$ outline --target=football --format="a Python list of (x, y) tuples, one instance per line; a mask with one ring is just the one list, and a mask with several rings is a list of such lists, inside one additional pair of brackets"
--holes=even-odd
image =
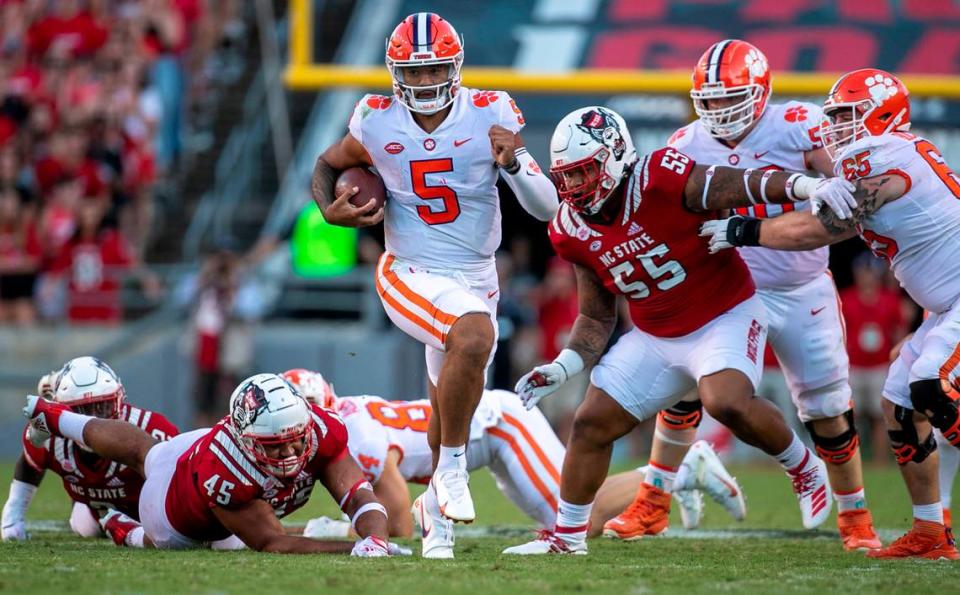
[(336, 181), (335, 190), (336, 197), (355, 186), (360, 190), (349, 199), (349, 203), (360, 208), (372, 198), (376, 200), (376, 208), (373, 212), (382, 207), (386, 199), (386, 188), (380, 176), (367, 168), (355, 167), (342, 171)]

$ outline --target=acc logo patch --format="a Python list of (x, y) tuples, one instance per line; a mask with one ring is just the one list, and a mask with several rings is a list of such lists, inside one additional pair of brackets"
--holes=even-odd
[(388, 153), (396, 155), (402, 152), (405, 148), (401, 143), (397, 142), (391, 142), (384, 146), (384, 150)]

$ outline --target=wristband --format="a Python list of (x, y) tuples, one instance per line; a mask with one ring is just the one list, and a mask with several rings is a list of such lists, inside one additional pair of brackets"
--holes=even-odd
[(359, 490), (364, 489), (373, 491), (373, 487), (368, 480), (364, 479), (356, 482), (341, 499), (339, 503), (340, 510), (343, 510), (348, 502), (354, 497)]
[(512, 161), (506, 165), (501, 167), (506, 174), (513, 175), (518, 174), (522, 166), (521, 159), (522, 155), (527, 155), (528, 159), (532, 159), (529, 155), (525, 148), (521, 147), (515, 150), (514, 157)]
[(704, 187), (701, 198), (701, 206), (704, 211), (707, 211), (707, 201), (709, 188), (717, 166), (713, 165), (708, 168), (705, 174), (705, 180)]
[(584, 363), (582, 358), (575, 350), (564, 348), (553, 361), (560, 365), (564, 370), (568, 379), (582, 371), (584, 367)]
[(792, 191), (795, 201), (800, 201), (809, 199), (814, 188), (818, 185), (822, 178), (816, 178), (804, 175), (800, 175), (793, 183)]
[(797, 173), (793, 173), (788, 179), (785, 185), (785, 192), (788, 200), (795, 202), (799, 201), (794, 192), (794, 186), (796, 182), (799, 178), (803, 177), (803, 174)]
[(767, 170), (763, 175), (761, 179), (760, 189), (761, 199), (764, 203), (769, 204), (770, 202), (766, 194), (766, 186), (769, 180), (775, 172), (774, 170)]
[(761, 219), (738, 217), (727, 227), (727, 242), (734, 246), (759, 246)]
[(384, 506), (378, 502), (369, 502), (359, 507), (355, 512), (351, 519), (351, 524), (356, 531), (356, 522), (359, 517), (368, 512), (377, 511), (381, 513), (388, 518), (387, 512)]
[(743, 175), (743, 181), (746, 195), (749, 200), (753, 205), (757, 205), (757, 200), (753, 195), (749, 185), (749, 179), (754, 170), (753, 168), (744, 170)]

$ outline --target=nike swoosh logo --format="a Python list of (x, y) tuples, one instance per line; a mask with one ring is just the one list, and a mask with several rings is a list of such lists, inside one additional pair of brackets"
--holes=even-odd
[(468, 138), (463, 140), (455, 140), (453, 141), (454, 147), (458, 147), (472, 140), (472, 136)]
[(730, 497), (736, 497), (738, 493), (734, 486), (729, 482), (722, 477), (715, 473), (714, 472), (714, 476), (722, 483), (727, 487), (730, 492)]
[(815, 316), (825, 309), (825, 307), (821, 307), (817, 309), (811, 309), (810, 312), (812, 316)]
[(769, 150), (761, 153), (755, 153), (754, 155), (754, 159), (759, 159), (761, 158), (768, 153), (769, 153)]
[(466, 453), (464, 452), (460, 452), (462, 453), (452, 455), (454, 458), (458, 458), (464, 455)]
[(500, 290), (498, 289), (487, 293), (487, 298), (489, 299), (495, 296)]

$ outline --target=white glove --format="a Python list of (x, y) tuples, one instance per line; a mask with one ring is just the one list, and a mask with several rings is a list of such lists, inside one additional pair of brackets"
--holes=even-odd
[(548, 364), (538, 366), (521, 378), (516, 385), (515, 391), (519, 396), (527, 410), (534, 408), (540, 400), (554, 392), (571, 377), (583, 370), (584, 365), (581, 356), (576, 352), (570, 349), (563, 349), (554, 361)]
[(852, 217), (853, 211), (858, 205), (857, 201), (852, 193), (855, 189), (855, 185), (841, 177), (834, 177), (820, 180), (810, 193), (810, 199), (812, 212), (815, 216), (822, 207), (826, 206), (841, 219), (848, 219)]
[(37, 490), (36, 486), (13, 478), (11, 483), (9, 495), (3, 507), (0, 519), (0, 537), (4, 541), (21, 541), (29, 539), (29, 535), (26, 529), (25, 516), (30, 504)]
[(388, 545), (388, 551), (391, 556), (412, 556), (412, 549), (404, 547), (391, 541)]
[(374, 536), (368, 536), (362, 540), (357, 541), (351, 552), (350, 556), (359, 557), (388, 557), (390, 554), (388, 549), (389, 545), (386, 541)]
[(43, 446), (51, 437), (51, 435), (48, 431), (40, 429), (31, 423), (27, 427), (26, 437), (30, 443), (39, 448)]
[(736, 216), (725, 219), (707, 221), (701, 225), (699, 232), (699, 237), (709, 237), (709, 253), (714, 254), (722, 250), (734, 247), (728, 240), (728, 229), (732, 223), (736, 222), (744, 218), (740, 216)]
[(51, 371), (40, 378), (37, 389), (38, 391), (38, 395), (49, 400), (53, 400), (54, 396), (54, 387), (57, 381), (59, 371)]
[(308, 520), (303, 532), (303, 537), (318, 539), (341, 538), (347, 537), (351, 528), (350, 522), (337, 520), (324, 516)]

